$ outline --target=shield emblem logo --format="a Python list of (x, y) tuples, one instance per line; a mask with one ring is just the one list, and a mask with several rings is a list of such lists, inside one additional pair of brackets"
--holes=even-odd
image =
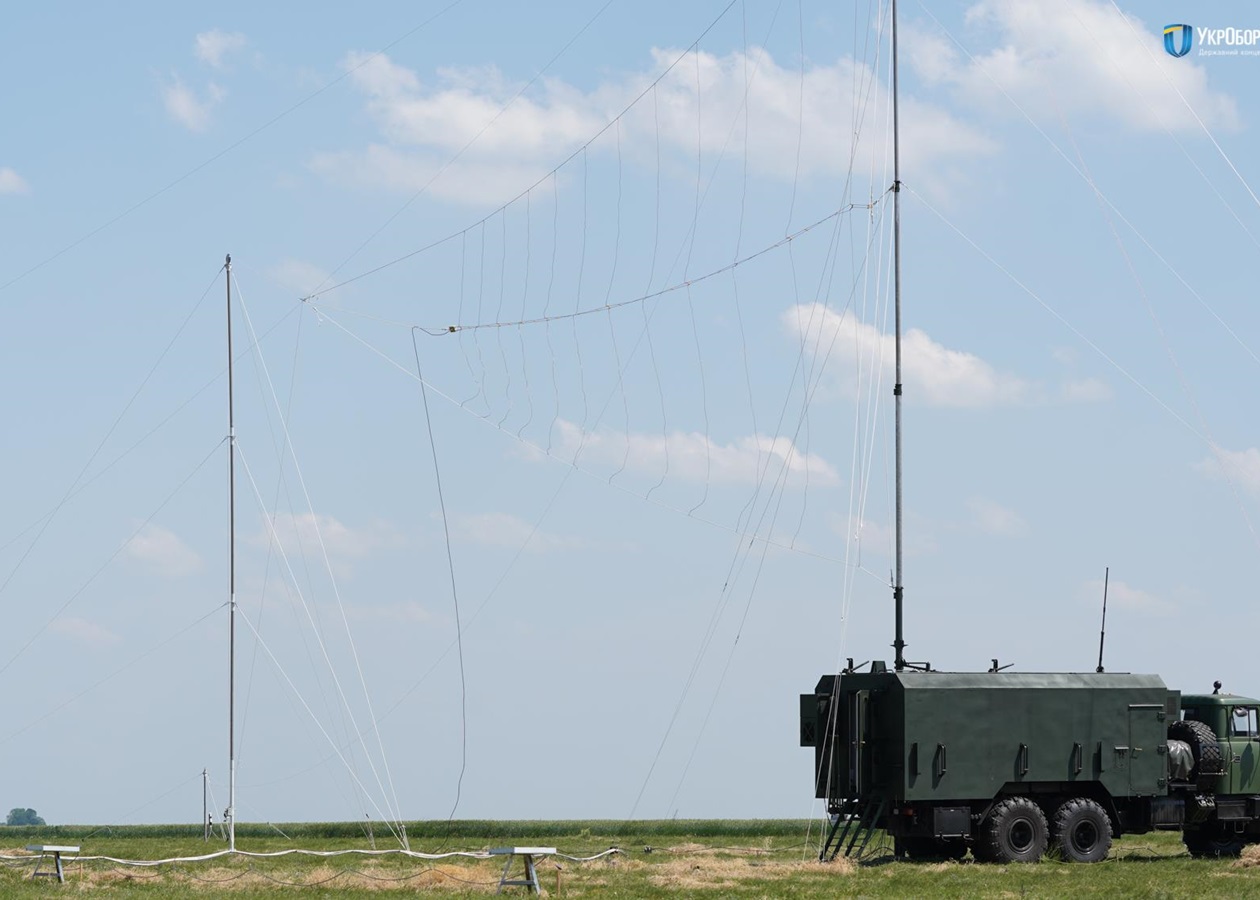
[(1171, 24), (1164, 27), (1164, 45), (1167, 53), (1178, 58), (1183, 57), (1192, 49), (1193, 37), (1193, 27), (1186, 24)]

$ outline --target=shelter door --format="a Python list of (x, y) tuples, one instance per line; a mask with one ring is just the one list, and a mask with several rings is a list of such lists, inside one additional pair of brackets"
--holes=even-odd
[(848, 695), (847, 723), (848, 741), (848, 757), (847, 764), (849, 796), (860, 797), (867, 785), (869, 777), (869, 755), (866, 751), (869, 738), (869, 691), (854, 691)]
[(1164, 730), (1165, 707), (1161, 704), (1129, 704), (1128, 724), (1127, 768), (1126, 779), (1130, 794), (1149, 794), (1163, 784), (1161, 773), (1166, 765), (1165, 758), (1158, 750)]

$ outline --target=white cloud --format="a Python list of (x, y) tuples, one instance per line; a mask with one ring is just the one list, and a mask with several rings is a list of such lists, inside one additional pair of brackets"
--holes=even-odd
[[(738, 51), (720, 57), (704, 52), (681, 53), (674, 49), (653, 49), (655, 72), (682, 58), (655, 90), (657, 103), (636, 108), (625, 123), (631, 134), (654, 143), (658, 121), (662, 137), (689, 158), (694, 158), (698, 120), (701, 152), (712, 157), (725, 148), (737, 154), (746, 149), (751, 170), (788, 180), (815, 175), (843, 176), (850, 166), (850, 153), (857, 172), (890, 160), (891, 147), (882, 128), (892, 95), (873, 69), (846, 56), (829, 65), (807, 64), (803, 75), (797, 66), (780, 66), (767, 52), (751, 47), (747, 55)], [(992, 142), (942, 109), (903, 95), (903, 164), (921, 166), (944, 160), (957, 160), (994, 152)], [(619, 109), (649, 85), (650, 76), (642, 73), (624, 85), (608, 84), (594, 92), (605, 110)], [(748, 147), (742, 148), (745, 93), (749, 124)], [(856, 147), (853, 142), (854, 122), (860, 134)], [(746, 92), (745, 72), (750, 74)]]
[(974, 525), (987, 534), (1002, 536), (1021, 536), (1027, 531), (1026, 523), (1016, 512), (993, 501), (978, 497), (973, 497), (966, 503), (973, 516)]
[[(1068, 403), (1089, 402), (1101, 402), (1109, 400), (1114, 396), (1110, 384), (1096, 377), (1083, 377), (1062, 382), (1059, 388), (1059, 401)], [(1065, 378), (1080, 366), (1080, 355), (1078, 347), (1056, 346), (1049, 349), (1050, 358), (1060, 365), (1065, 371)]]
[[(756, 49), (724, 55), (654, 49), (651, 72), (628, 73), (585, 92), (557, 79), (543, 79), (528, 93), (513, 100), (520, 88), (492, 67), (438, 70), (435, 85), (426, 85), (417, 74), (382, 55), (350, 54), (344, 61), (353, 85), (365, 95), (369, 114), (377, 122), (382, 138), (363, 148), (316, 156), (311, 169), (339, 181), (413, 191), (426, 184), (457, 151), (464, 155), (432, 185), (435, 194), (475, 202), (503, 198), (530, 185), (607, 124), (649, 86), (654, 75), (681, 56), (681, 62), (657, 86), (650, 101), (641, 102), (592, 150), (614, 151), (618, 134), (629, 158), (653, 156), (658, 134), (665, 150), (694, 161), (697, 143), (709, 159), (721, 151), (747, 157), (750, 170), (779, 178), (844, 175), (852, 149), (855, 167), (863, 172), (890, 152), (881, 126), (889, 92), (871, 69), (846, 57), (831, 65), (810, 65), (802, 76), (799, 69), (779, 66), (769, 54)], [(971, 158), (994, 150), (990, 141), (943, 110), (906, 98), (904, 155), (908, 163)], [(746, 94), (749, 123), (746, 149), (742, 121)], [(851, 149), (855, 120), (861, 123), (861, 142)], [(855, 92), (854, 84), (874, 86)]]
[(895, 538), (894, 529), (890, 526), (863, 519), (847, 518), (838, 514), (833, 514), (828, 517), (829, 524), (834, 532), (844, 537), (846, 541), (852, 541), (864, 547), (881, 552), (893, 547)]
[(1066, 382), (1062, 385), (1060, 391), (1060, 398), (1065, 402), (1073, 403), (1080, 402), (1099, 402), (1111, 399), (1113, 395), (1112, 389), (1107, 383), (1095, 378), (1087, 378)]
[(215, 68), (222, 68), (225, 56), (239, 51), (246, 46), (246, 37), (240, 33), (229, 33), (216, 29), (197, 34), (194, 45), (194, 52), (198, 59)]
[(315, 265), (298, 259), (286, 258), (272, 266), (266, 272), (267, 278), (282, 288), (304, 296), (330, 281), (329, 272)]
[(29, 192), (29, 187), (25, 180), (14, 170), (8, 167), (0, 167), (0, 194), (23, 194)]
[[(973, 353), (947, 348), (918, 329), (908, 329), (903, 336), (903, 378), (909, 398), (937, 407), (984, 408), (1042, 403), (1054, 398), (1067, 402), (1090, 402), (1108, 398), (1111, 391), (1102, 383), (1092, 380), (1067, 382), (1053, 392), (1039, 384), (999, 370)], [(851, 314), (842, 315), (821, 304), (803, 304), (789, 308), (781, 316), (785, 329), (797, 339), (807, 341), (807, 352), (816, 353), (820, 360), (830, 354), (828, 365), (832, 372), (861, 370), (867, 378), (882, 372), (885, 382), (892, 384), (894, 360), (893, 336), (858, 320)]]
[(737, 438), (728, 444), (721, 444), (700, 433), (675, 431), (669, 434), (628, 433), (605, 430), (583, 434), (580, 425), (561, 419), (557, 423), (559, 438), (554, 453), (562, 457), (578, 455), (578, 465), (598, 463), (639, 473), (655, 478), (668, 470), (669, 476), (695, 481), (734, 484), (755, 484), (759, 476), (758, 464), (769, 464), (765, 476), (773, 481), (786, 464), (787, 470), (786, 487), (804, 487), (807, 473), (811, 487), (832, 487), (841, 483), (835, 469), (818, 455), (803, 453), (788, 437), (759, 434)]
[(191, 131), (203, 131), (208, 127), (212, 111), (223, 99), (225, 92), (213, 83), (208, 84), (204, 97), (200, 97), (177, 76), (173, 74), (171, 83), (163, 88), (163, 101), (169, 115), (177, 122)]
[(1003, 91), (1035, 118), (1041, 110), (1102, 116), (1140, 130), (1197, 130), (1199, 126), (1180, 101), (1178, 93), (1204, 122), (1212, 127), (1237, 128), (1240, 120), (1233, 98), (1209, 87), (1207, 70), (1191, 58), (1175, 59), (1162, 50), (1162, 31), (1102, 0), (982, 0), (968, 8), (967, 21), (973, 32), (995, 34), (994, 44), (990, 50), (974, 50), (969, 60), (944, 35), (918, 27), (906, 28), (907, 57), (924, 79), (955, 86), (962, 95), (979, 102), (1006, 104)]
[(100, 625), (78, 617), (64, 617), (56, 619), (50, 626), (50, 630), (77, 643), (92, 646), (103, 646), (116, 643), (120, 640), (118, 635)]
[(1080, 358), (1080, 352), (1076, 347), (1068, 346), (1057, 346), (1052, 348), (1051, 353), (1051, 357), (1057, 362), (1066, 367), (1073, 366), (1077, 364)]
[[(343, 562), (362, 559), (382, 549), (399, 546), (402, 540), (389, 526), (379, 523), (367, 528), (353, 529), (331, 515), (307, 513), (296, 515), (284, 513), (277, 515), (272, 525), (275, 534), (287, 552), (291, 554), (301, 551), (310, 554), (319, 554), (321, 545), (329, 555)], [(270, 540), (269, 533), (265, 528), (263, 532), (252, 539), (256, 546), (267, 546)]]
[(396, 99), (402, 99), (421, 92), (421, 81), (414, 71), (394, 63), (387, 55), (351, 52), (342, 60), (342, 66), (350, 73), (351, 81), (371, 99), (370, 106), (375, 107), (379, 103), (387, 103)]
[(311, 171), (340, 185), (354, 189), (386, 189), (412, 194), (428, 187), (433, 195), (462, 203), (486, 205), (498, 203), (538, 180), (547, 170), (542, 162), (520, 162), (507, 158), (497, 161), (477, 158), (475, 154), (465, 158), (456, 166), (447, 169), (438, 180), (433, 180), (448, 158), (422, 150), (415, 150), (374, 143), (359, 151), (315, 154), (307, 164)]
[[(1018, 404), (1025, 401), (1031, 392), (1029, 383), (1013, 375), (1001, 373), (973, 353), (945, 348), (919, 329), (910, 329), (903, 335), (903, 381), (910, 386), (910, 396), (921, 398), (930, 405), (948, 407), (983, 407)], [(822, 357), (835, 342), (831, 365), (834, 372), (841, 362), (860, 365), (864, 369), (882, 365), (886, 379), (891, 383), (894, 356), (892, 335), (882, 333), (876, 327), (857, 321), (853, 315), (841, 315), (819, 304), (793, 306), (783, 314), (783, 322), (790, 333), (803, 340)]]
[(515, 550), (523, 548), (535, 552), (546, 552), (592, 548), (596, 543), (584, 537), (559, 535), (539, 530), (534, 532), (534, 526), (519, 517), (503, 512), (456, 515), (453, 520), (455, 535), (476, 543), (505, 547)]
[(1216, 447), (1213, 455), (1196, 464), (1194, 468), (1201, 473), (1214, 478), (1227, 478), (1251, 493), (1260, 494), (1260, 449), (1254, 447), (1239, 451), (1232, 451)]
[[(1108, 605), (1146, 614), (1159, 615), (1168, 615), (1176, 611), (1176, 605), (1165, 599), (1128, 585), (1122, 581), (1111, 579), (1106, 587)], [(1088, 581), (1082, 588), (1082, 595), (1089, 601), (1101, 604), (1104, 590), (1104, 581), (1100, 579)]]
[(172, 532), (159, 526), (150, 524), (142, 528), (127, 544), (125, 550), (126, 555), (156, 574), (166, 577), (182, 577), (200, 572), (204, 565), (199, 555)]

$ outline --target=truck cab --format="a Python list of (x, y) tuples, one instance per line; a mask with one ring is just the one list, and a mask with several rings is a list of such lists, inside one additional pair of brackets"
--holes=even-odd
[(1217, 793), (1236, 795), (1260, 795), (1260, 700), (1229, 694), (1214, 693), (1205, 695), (1182, 695), (1182, 720), (1202, 722), (1212, 729), (1219, 741), (1224, 770), (1217, 788)]

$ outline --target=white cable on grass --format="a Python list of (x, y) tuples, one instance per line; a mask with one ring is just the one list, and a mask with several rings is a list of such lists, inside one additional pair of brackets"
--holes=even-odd
[[(426, 860), (437, 860), (455, 858), (486, 860), (493, 858), (492, 854), (486, 851), (450, 851), (439, 853), (428, 853), (400, 848), (379, 850), (353, 848), (329, 851), (321, 851), (298, 848), (289, 848), (276, 851), (221, 850), (202, 855), (169, 857), (157, 860), (141, 860), (100, 855), (62, 855), (63, 862), (106, 862), (117, 865), (136, 867), (155, 867), (179, 863), (203, 862), (233, 856), (254, 859), (271, 859), (289, 856), (307, 856), (317, 858), (334, 858), (346, 856), (382, 857), (395, 856)], [(554, 856), (573, 862), (589, 862), (624, 852), (616, 847), (583, 858), (562, 853), (546, 854), (538, 858)], [(15, 854), (0, 854), (0, 860), (27, 863), (38, 861), (39, 855)]]

